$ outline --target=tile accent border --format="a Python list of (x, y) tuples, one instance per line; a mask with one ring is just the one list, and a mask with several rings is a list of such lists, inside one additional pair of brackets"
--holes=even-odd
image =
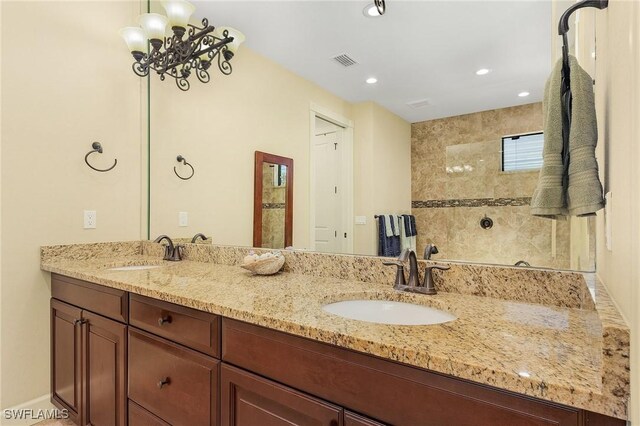
[(435, 200), (416, 200), (412, 201), (412, 208), (441, 208), (464, 207), (479, 207), (490, 206), (494, 207), (505, 206), (528, 206), (531, 202), (531, 197), (515, 197), (513, 198), (492, 198), (470, 199), (457, 199)]
[(263, 209), (284, 209), (285, 207), (285, 203), (263, 203), (262, 206)]

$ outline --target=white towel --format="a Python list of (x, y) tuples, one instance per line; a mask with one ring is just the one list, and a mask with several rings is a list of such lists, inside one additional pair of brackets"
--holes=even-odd
[(399, 236), (398, 230), (397, 227), (397, 220), (395, 219), (395, 215), (388, 214), (390, 215), (384, 215), (385, 217), (386, 227), (385, 231), (387, 237)]
[(401, 234), (398, 217), (397, 215), (392, 215), (394, 226), (394, 231), (393, 229), (394, 235), (399, 237)]

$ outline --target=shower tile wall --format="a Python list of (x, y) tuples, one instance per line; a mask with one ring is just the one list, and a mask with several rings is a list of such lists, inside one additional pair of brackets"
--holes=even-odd
[(275, 248), (280, 249), (284, 248), (285, 240), (285, 213), (286, 187), (282, 186), (278, 187), (274, 186), (274, 170), (267, 162), (263, 166), (263, 189), (262, 234), (262, 247), (267, 248)]
[[(427, 243), (434, 243), (440, 251), (436, 258), (493, 263), (511, 264), (524, 259), (533, 266), (570, 268), (570, 229), (568, 221), (556, 221), (556, 254), (552, 256), (552, 221), (533, 217), (529, 214), (529, 202), (537, 182), (538, 172), (501, 172), (501, 142), (503, 136), (539, 131), (543, 129), (542, 104), (536, 103), (417, 123), (412, 124), (412, 213), (416, 216), (418, 232), (417, 248), (421, 252)], [(495, 226), (487, 231), (478, 225), (485, 214), (493, 219)]]

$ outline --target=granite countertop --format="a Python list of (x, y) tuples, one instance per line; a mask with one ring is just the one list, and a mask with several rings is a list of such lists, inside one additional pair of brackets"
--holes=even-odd
[[(606, 356), (619, 339), (628, 339), (628, 331), (601, 284), (592, 280), (591, 285), (596, 295), (596, 309), (565, 308), (453, 293), (441, 292), (434, 296), (400, 293), (393, 290), (390, 283), (379, 284), (283, 272), (273, 276), (256, 276), (237, 266), (189, 261), (165, 262), (155, 256), (129, 256), (75, 259), (53, 256), (43, 260), (41, 269), (48, 271), (163, 300), (388, 359), (531, 396), (620, 418), (626, 419), (628, 391), (619, 391), (629, 382), (628, 359), (621, 361), (616, 355)], [(322, 306), (330, 302), (363, 298), (393, 300), (421, 304), (450, 312), (458, 318), (454, 322), (425, 326), (405, 326), (376, 324), (346, 319), (323, 312)], [(129, 271), (110, 271), (110, 267), (139, 264), (164, 265), (154, 269)]]

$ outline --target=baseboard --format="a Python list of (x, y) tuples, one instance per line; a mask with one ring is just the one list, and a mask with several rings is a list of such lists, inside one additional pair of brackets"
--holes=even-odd
[(50, 402), (51, 394), (46, 394), (29, 401), (27, 401), (18, 405), (4, 409), (0, 413), (0, 424), (4, 425), (23, 425), (25, 426), (34, 424), (47, 418), (23, 419), (19, 420), (7, 417), (7, 413), (16, 413), (22, 410), (25, 413), (30, 412), (36, 415), (36, 414), (48, 411), (50, 413), (55, 409), (54, 405)]

